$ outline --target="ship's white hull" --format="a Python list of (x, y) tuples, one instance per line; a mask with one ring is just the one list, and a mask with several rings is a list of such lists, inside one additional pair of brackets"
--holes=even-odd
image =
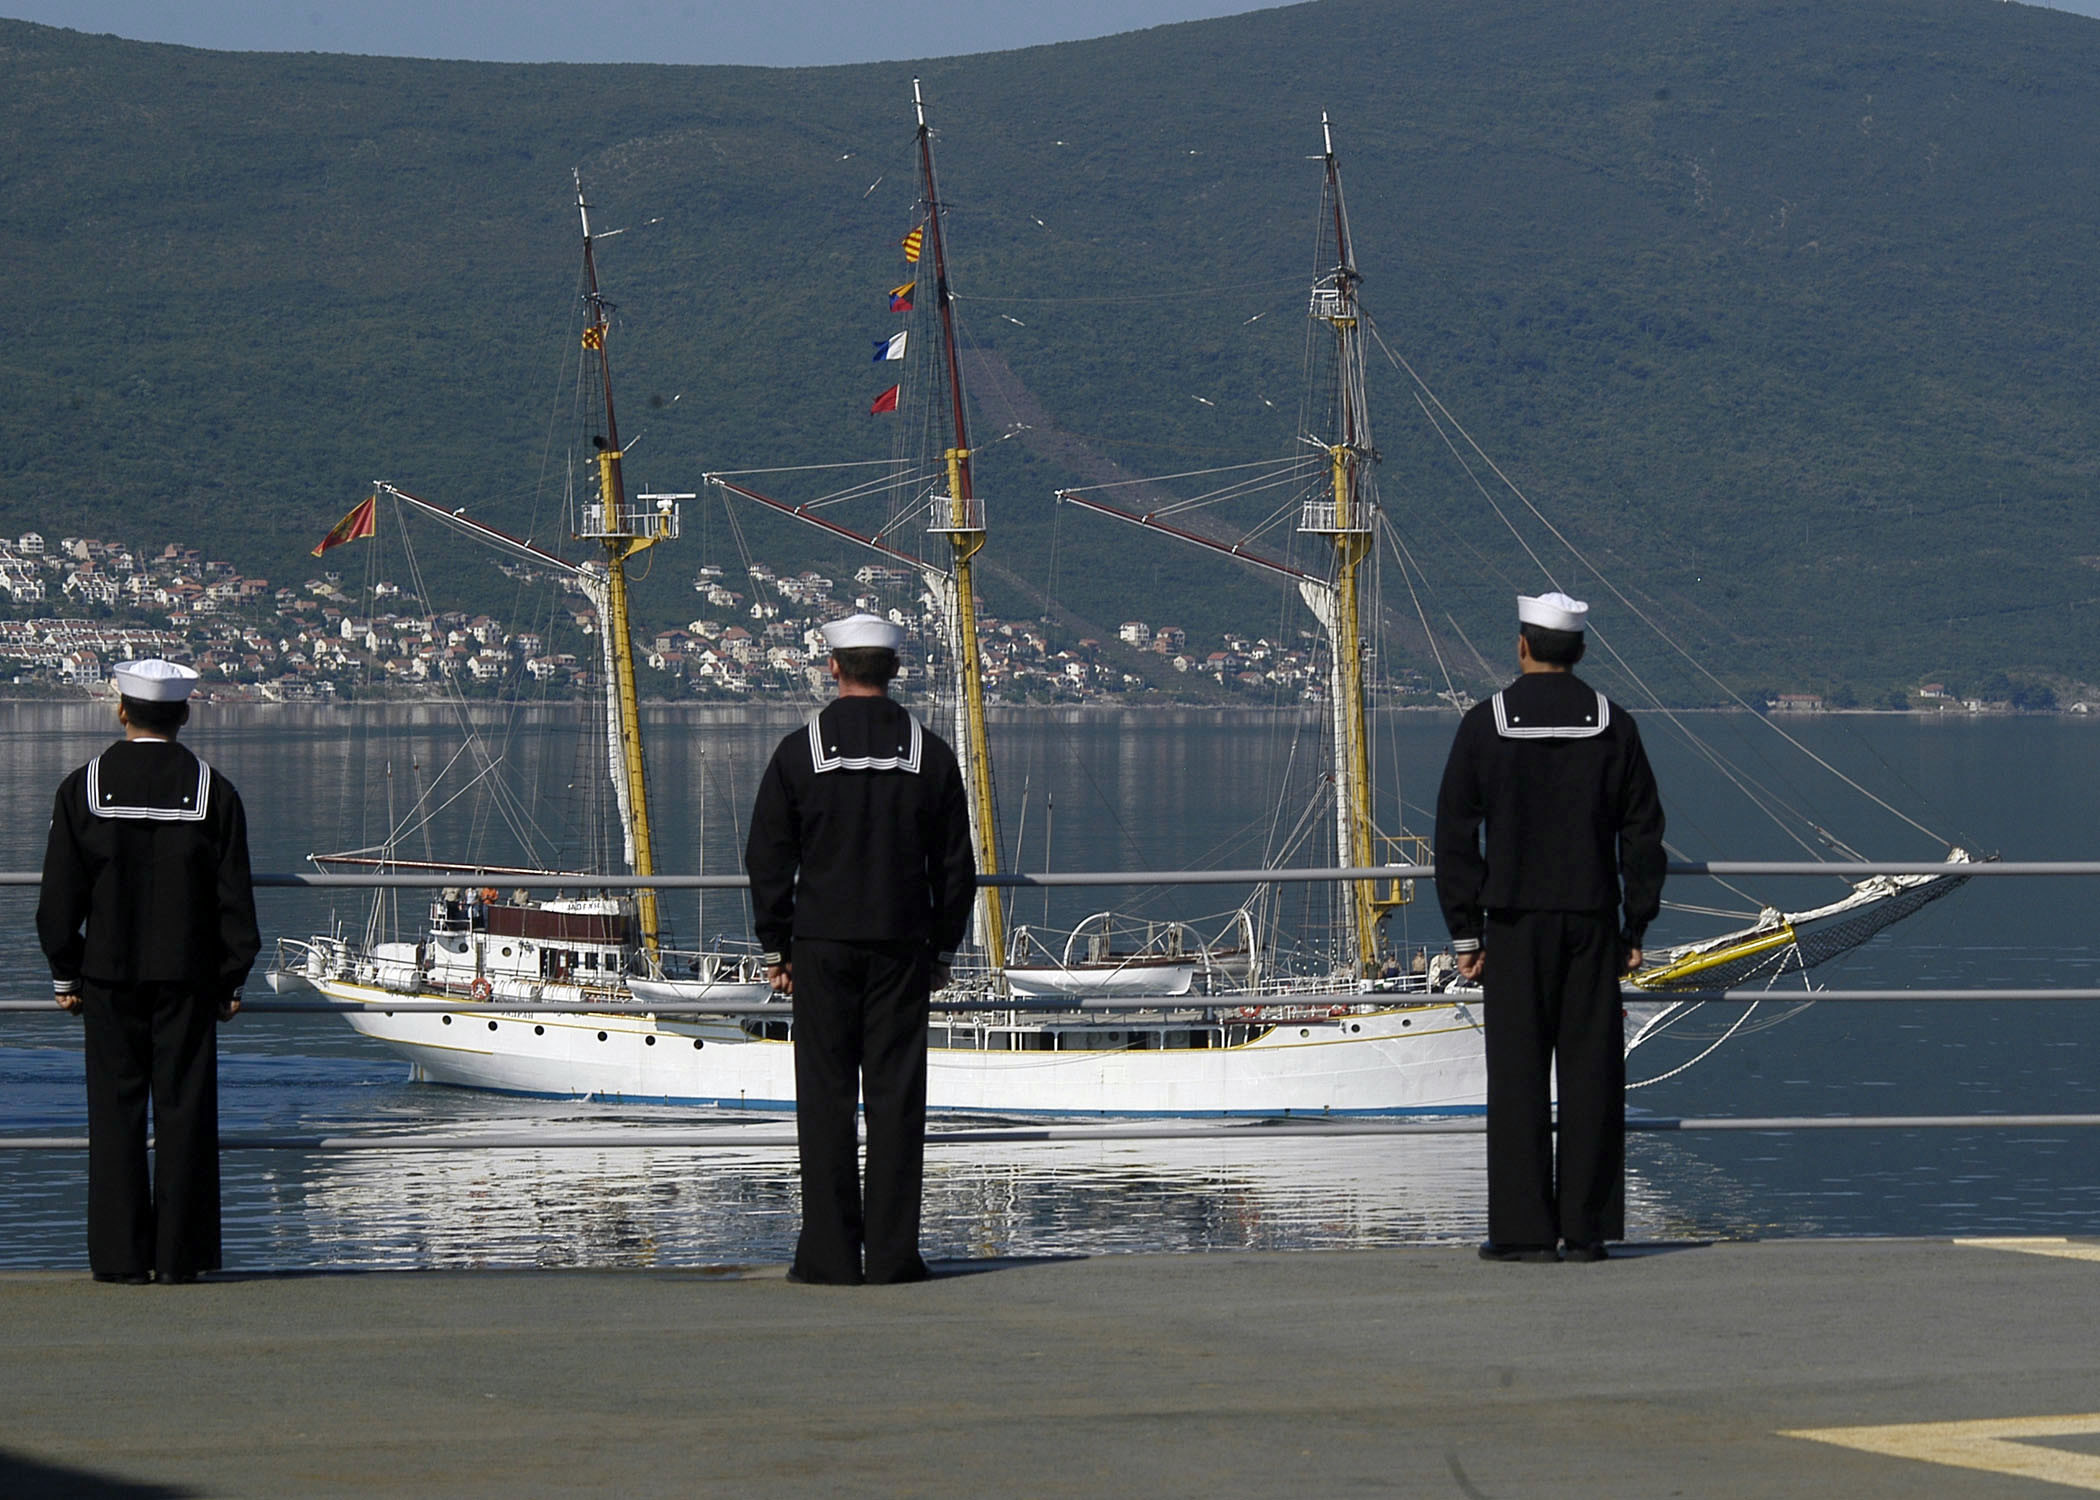
[[(1434, 1001), (1330, 1016), (1319, 1007), (1295, 1006), (1292, 1019), (1209, 1029), (1227, 1045), (1159, 1045), (1161, 1026), (1073, 1027), (971, 1028), (984, 1045), (948, 1046), (936, 1044), (929, 1049), (929, 1109), (982, 1114), (1252, 1116), (1479, 1112), (1485, 1103), (1484, 1055), (1478, 1013), (1461, 1003)], [(453, 1015), (387, 1009), (410, 998), (459, 1000), (457, 996), (413, 996), (339, 979), (315, 978), (314, 986), (331, 999), (361, 1006), (347, 1016), (353, 1027), (406, 1057), (426, 1081), (515, 1093), (750, 1110), (788, 1110), (794, 1107), (792, 1047), (783, 1016), (755, 1036), (735, 1019), (535, 1013), (528, 1005)], [(1163, 1028), (1169, 1040), (1192, 1029), (1185, 1023)], [(1065, 1048), (1084, 1029), (1088, 1045)]]

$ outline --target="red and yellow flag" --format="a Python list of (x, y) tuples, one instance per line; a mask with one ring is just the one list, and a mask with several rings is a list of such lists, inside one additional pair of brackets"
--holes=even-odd
[(901, 386), (893, 385), (876, 397), (870, 408), (871, 415), (897, 411)]
[(581, 341), (583, 348), (587, 350), (603, 349), (606, 329), (604, 323), (593, 323), (584, 330)]
[(889, 293), (890, 311), (895, 312), (907, 312), (912, 310), (912, 299), (916, 284), (915, 279), (892, 289)]
[(909, 263), (915, 264), (919, 261), (924, 240), (925, 228), (923, 224), (916, 227), (905, 236), (902, 242), (905, 260)]
[(368, 497), (337, 523), (313, 550), (310, 555), (318, 557), (333, 547), (355, 540), (370, 538), (376, 534), (376, 495)]

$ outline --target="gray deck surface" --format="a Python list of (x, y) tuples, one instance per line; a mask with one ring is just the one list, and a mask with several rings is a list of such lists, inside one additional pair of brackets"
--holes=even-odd
[[(268, 1275), (181, 1288), (97, 1286), (82, 1273), (0, 1273), (0, 1331), (8, 1391), (0, 1427), (0, 1495), (176, 1496), (471, 1495), (1406, 1496), (2043, 1497), (2100, 1488), (2100, 1246), (2074, 1243), (2044, 1254), (1937, 1241), (1873, 1240), (1650, 1247), (1600, 1265), (1487, 1265), (1458, 1247), (1327, 1253), (1116, 1256), (1064, 1261), (950, 1263), (927, 1285), (847, 1290), (788, 1285), (778, 1269)], [(1868, 1452), (1782, 1434), (1794, 1429), (2068, 1416), (2067, 1434), (2024, 1438), (1958, 1428), (1928, 1435), (2000, 1468), (2040, 1469), (2052, 1480)]]

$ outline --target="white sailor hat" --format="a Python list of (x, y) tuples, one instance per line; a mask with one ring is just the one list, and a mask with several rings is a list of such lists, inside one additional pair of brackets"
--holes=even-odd
[(904, 633), (900, 627), (876, 615), (859, 613), (823, 625), (821, 629), (827, 644), (834, 651), (847, 649), (874, 648), (896, 652), (902, 644)]
[(115, 663), (110, 671), (118, 691), (124, 697), (147, 702), (185, 702), (194, 691), (199, 674), (189, 667), (159, 659)]
[(1538, 597), (1518, 596), (1518, 613), (1520, 622), (1558, 631), (1581, 632), (1585, 629), (1588, 604), (1555, 590)]

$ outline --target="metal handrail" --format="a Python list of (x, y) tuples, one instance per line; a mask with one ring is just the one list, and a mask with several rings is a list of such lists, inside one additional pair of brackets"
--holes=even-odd
[[(525, 874), (464, 867), (453, 871), (402, 873), (334, 873), (260, 872), (250, 877), (255, 888), (422, 888), (490, 884), (511, 888), (668, 889), (744, 889), (750, 883), (745, 875), (699, 875)], [(1297, 883), (1436, 878), (1433, 864), (1398, 864), (1372, 867), (1269, 867), (1237, 870), (1002, 873), (978, 877), (981, 887), (1036, 888)], [(1666, 869), (1671, 876), (1757, 877), (1831, 876), (1850, 880), (1880, 875), (1944, 875), (1962, 878), (2058, 876), (2100, 876), (2100, 861), (1743, 861), (1673, 861)], [(0, 871), (0, 886), (40, 885), (40, 872)]]
[[(371, 1151), (698, 1149), (787, 1148), (797, 1144), (793, 1125), (785, 1124), (528, 1132), (479, 1132), (456, 1134), (309, 1134), (221, 1133), (221, 1150), (296, 1151), (326, 1154)], [(1198, 1122), (1143, 1119), (1096, 1124), (989, 1126), (927, 1131), (928, 1148), (992, 1144), (1195, 1139), (1254, 1137), (1266, 1142), (1286, 1138), (1484, 1134), (1484, 1115), (1430, 1119), (1274, 1118)], [(1624, 1122), (1628, 1133), (1731, 1132), (1779, 1132), (1844, 1129), (2077, 1128), (2100, 1126), (2100, 1114), (1697, 1117), (1630, 1117)], [(0, 1136), (0, 1150), (74, 1151), (87, 1149), (87, 1136)]]
[[(788, 1019), (792, 1009), (787, 1001), (547, 1001), (401, 1000), (389, 1003), (282, 999), (243, 998), (243, 1014), (368, 1014), (372, 1011), (472, 1015), (554, 1014), (721, 1017), (767, 1016)], [(1822, 1002), (1961, 1002), (2021, 1003), (2055, 1001), (2100, 1002), (2100, 988), (2024, 989), (1832, 989), (1824, 990), (1718, 989), (1644, 992), (1639, 998), (1658, 1002), (1736, 1004)], [(1146, 996), (983, 998), (929, 1002), (931, 1012), (1102, 1013), (1168, 1012), (1179, 1013), (1237, 1012), (1251, 1007), (1279, 1013), (1312, 1008), (1312, 1002), (1282, 997), (1257, 1003), (1244, 995), (1215, 998), (1191, 995), (1151, 997), (1154, 1004), (1132, 1003)], [(1321, 998), (1317, 1008), (1346, 1004), (1398, 1009), (1470, 998), (1423, 990), (1354, 992), (1352, 999)], [(30, 1000), (0, 1000), (0, 1013), (40, 1013), (55, 1008), (50, 997)], [(1257, 1024), (1287, 1024), (1290, 1015), (1265, 1015)]]
[[(439, 888), (494, 880), (511, 887), (713, 889), (748, 888), (746, 875), (589, 876), (462, 870), (406, 873), (255, 873), (255, 888)], [(2011, 877), (2100, 875), (2100, 861), (1846, 861), (1677, 861), (1668, 866), (1670, 874), (1684, 876), (1844, 876), (1937, 874)], [(1433, 864), (1397, 864), (1374, 867), (1310, 867), (1199, 871), (1049, 872), (980, 876), (980, 885), (1013, 888), (1191, 884), (1249, 884), (1435, 877)], [(2024, 989), (1834, 989), (1802, 992), (1805, 999), (1846, 1002), (1937, 1001), (2100, 1001), (2100, 988)], [(781, 1002), (658, 1001), (642, 1003), (533, 1001), (534, 1013), (730, 1017), (778, 1013)], [(1023, 999), (1013, 996), (990, 1007), (1009, 1012), (1131, 1011), (1128, 997)], [(1692, 989), (1658, 992), (1651, 998), (1679, 1002), (1752, 1004), (1795, 997), (1766, 989)], [(252, 1013), (345, 1013), (369, 1011), (361, 1002), (255, 1000), (243, 1004)], [(389, 1009), (405, 1012), (487, 1014), (489, 1002), (403, 1000)], [(1240, 1010), (1250, 1002), (1242, 995), (1214, 1001), (1195, 995), (1155, 1009), (1197, 1014)], [(1417, 1004), (1415, 991), (1364, 992), (1357, 1004)], [(981, 1011), (989, 1007), (982, 997), (931, 1004), (935, 1012)], [(0, 1013), (49, 1010), (47, 1000), (0, 1000)], [(39, 885), (40, 873), (0, 871), (0, 886)]]

